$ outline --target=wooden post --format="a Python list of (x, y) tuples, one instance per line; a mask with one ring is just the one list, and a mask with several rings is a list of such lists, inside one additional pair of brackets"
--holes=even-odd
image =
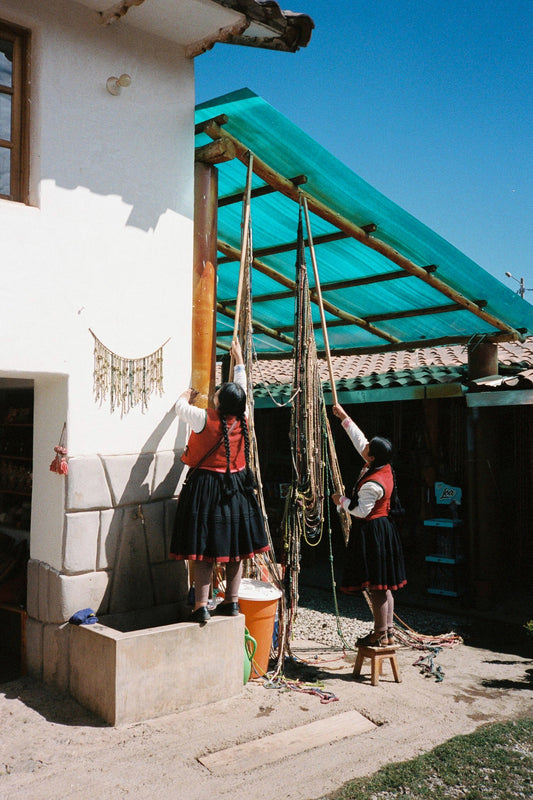
[[(498, 566), (502, 557), (500, 541), (501, 532), (505, 523), (492, 466), (500, 459), (495, 428), (498, 418), (493, 408), (468, 408), (469, 462), (467, 494), (469, 513), (469, 553), (470, 557), (469, 572), (473, 590), (475, 607), (484, 610), (498, 587)], [(498, 375), (498, 346), (491, 343), (480, 342), (468, 346), (468, 377), (472, 380)]]
[(494, 376), (498, 374), (498, 345), (488, 342), (480, 342), (468, 346), (468, 379), (473, 380), (485, 377)]
[(194, 232), (193, 269), (192, 347), (192, 364), (191, 387), (200, 392), (196, 404), (205, 409), (212, 401), (215, 385), (216, 339), (216, 294), (217, 272), (217, 227), (218, 173), (214, 165), (197, 161), (195, 165), (195, 209)]

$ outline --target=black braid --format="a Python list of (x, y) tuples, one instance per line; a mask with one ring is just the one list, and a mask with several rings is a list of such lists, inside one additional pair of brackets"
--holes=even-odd
[(230, 446), (229, 435), (226, 417), (224, 414), (220, 414), (221, 423), (223, 432), (226, 461), (226, 469), (229, 473), (230, 469), (230, 463), (231, 455)]
[(255, 488), (256, 484), (250, 465), (250, 448), (249, 433), (245, 413), (243, 412), (240, 417), (241, 427), (244, 439), (246, 467), (246, 484), (247, 488)]
[(228, 497), (232, 496), (235, 492), (235, 491), (232, 485), (230, 466), (231, 455), (230, 444), (226, 415), (220, 414), (221, 423), (223, 432), (226, 461), (226, 470), (224, 476), (224, 494)]
[(391, 467), (393, 478), (393, 491), (391, 495), (390, 504), (390, 515), (397, 518), (401, 518), (405, 514), (405, 510), (402, 505), (401, 501), (398, 494), (397, 485), (397, 481), (395, 472), (391, 463)]

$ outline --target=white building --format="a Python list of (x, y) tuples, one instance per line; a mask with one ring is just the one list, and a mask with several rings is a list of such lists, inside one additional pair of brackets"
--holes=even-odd
[[(256, 0), (37, 0), (2, 0), (0, 7), (0, 225), (2, 293), (0, 376), (1, 531), (17, 540), (29, 539), (26, 642), (28, 671), (61, 688), (69, 689), (69, 617), (87, 606), (101, 615), (183, 602), (188, 585), (182, 566), (166, 558), (185, 433), (172, 413), (176, 394), (190, 382), (190, 362), (194, 187), (194, 58), (219, 41), (294, 51), (307, 44), (313, 25), (311, 19)], [(110, 392), (97, 402), (93, 384), (94, 336), (114, 353), (131, 360), (162, 350), (163, 384), (131, 409), (111, 408)], [(69, 470), (66, 476), (48, 469), (64, 427)], [(21, 598), (3, 598), (5, 605), (16, 605)], [(120, 88), (113, 79), (125, 75)]]

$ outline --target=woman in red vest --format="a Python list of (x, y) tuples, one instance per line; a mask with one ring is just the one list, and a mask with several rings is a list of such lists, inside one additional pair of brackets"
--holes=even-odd
[(246, 377), (240, 345), (234, 340), (231, 351), (234, 361), (234, 382), (223, 383), (214, 396), (214, 408), (200, 409), (193, 405), (197, 392), (191, 389), (182, 394), (176, 404), (177, 415), (192, 429), (182, 460), (189, 468), (188, 476), (180, 494), (170, 552), (172, 559), (194, 561), (195, 604), (191, 616), (192, 621), (204, 623), (211, 619), (207, 604), (214, 563), (225, 563), (226, 579), (225, 597), (214, 613), (229, 616), (239, 615), (238, 597), (244, 559), (250, 559), (257, 553), (268, 551), (269, 547), (263, 516), (257, 499), (255, 482), (249, 466), (249, 439), (246, 418)]
[(389, 516), (391, 501), (395, 488), (395, 476), (391, 465), (392, 447), (389, 441), (380, 437), (374, 437), (369, 441), (340, 405), (335, 404), (332, 412), (341, 419), (342, 425), (355, 447), (365, 462), (350, 498), (337, 494), (331, 497), (339, 509), (343, 508), (360, 522), (352, 527), (348, 544), (345, 567), (340, 589), (349, 594), (368, 589), (372, 607), (374, 630), (366, 636), (357, 640), (357, 644), (363, 646), (386, 646), (394, 644), (394, 592), (406, 584), (405, 568), (402, 547), (396, 526)]

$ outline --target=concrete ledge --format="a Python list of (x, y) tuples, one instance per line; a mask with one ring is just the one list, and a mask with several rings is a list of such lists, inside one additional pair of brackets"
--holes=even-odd
[[(78, 702), (112, 725), (127, 724), (204, 705), (236, 695), (243, 689), (244, 637), (245, 617), (241, 615), (232, 618), (214, 617), (205, 626), (184, 622), (124, 632), (103, 624), (70, 626), (70, 692)], [(121, 624), (118, 614), (112, 620), (114, 624)]]

